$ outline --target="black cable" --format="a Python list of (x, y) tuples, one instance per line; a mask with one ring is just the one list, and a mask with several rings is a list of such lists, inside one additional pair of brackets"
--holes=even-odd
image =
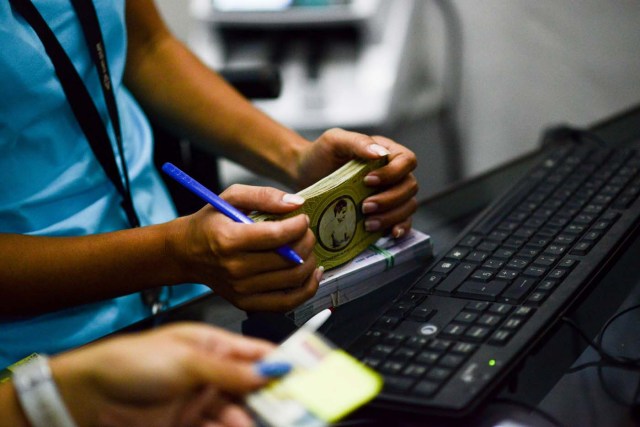
[(601, 146), (605, 147), (609, 145), (606, 141), (594, 132), (589, 130), (581, 129), (578, 132), (580, 140), (590, 140), (596, 143)]
[(586, 129), (577, 128), (569, 125), (561, 124), (562, 125), (553, 126), (546, 129), (545, 130), (542, 137), (542, 141), (541, 145), (544, 146), (555, 143), (553, 142), (568, 140), (580, 143), (590, 141), (595, 143), (602, 147), (606, 147), (610, 145), (602, 138), (594, 132)]
[(597, 336), (595, 340), (591, 340), (580, 328), (574, 321), (564, 316), (562, 320), (575, 329), (588, 344), (598, 352), (600, 356), (608, 361), (617, 365), (640, 368), (640, 357), (636, 358), (632, 358), (627, 356), (613, 355), (604, 349), (602, 342), (604, 336), (607, 330), (612, 324), (615, 321), (625, 314), (629, 312), (640, 308), (640, 303), (623, 310), (610, 318), (603, 326), (601, 331)]
[(633, 397), (631, 401), (627, 401), (611, 388), (605, 378), (603, 369), (607, 368), (629, 370), (640, 372), (640, 358), (633, 358), (626, 356), (612, 354), (604, 348), (602, 343), (605, 335), (609, 327), (618, 319), (622, 316), (632, 311), (640, 308), (640, 304), (635, 304), (617, 313), (608, 319), (594, 340), (590, 339), (574, 321), (566, 317), (562, 317), (561, 320), (574, 329), (578, 334), (582, 338), (596, 351), (602, 360), (589, 362), (583, 364), (569, 369), (566, 373), (573, 373), (591, 367), (597, 367), (597, 376), (603, 390), (611, 400), (624, 407), (629, 407), (633, 410), (638, 407), (640, 394), (640, 381), (637, 385)]
[[(598, 345), (602, 346), (602, 341), (607, 329), (619, 318), (623, 315), (629, 312), (640, 308), (640, 304), (635, 304), (619, 312), (613, 316), (604, 324), (602, 328), (602, 332), (597, 337), (596, 341)], [(640, 357), (635, 359), (627, 358), (626, 356), (622, 356), (631, 360), (635, 360), (636, 363), (640, 363)]]
[[(621, 366), (635, 368), (640, 368), (639, 359), (632, 359), (622, 356), (613, 355), (606, 351), (599, 342), (593, 340), (588, 337), (572, 319), (566, 317), (562, 317), (561, 320), (574, 329), (600, 356), (604, 360), (615, 366)], [(639, 304), (633, 308), (640, 308)], [(603, 327), (603, 334), (606, 330)], [(631, 310), (624, 310), (627, 312)]]
[(601, 366), (602, 362), (603, 361), (599, 360), (597, 361), (587, 362), (583, 364), (573, 367), (569, 368), (565, 373), (570, 374), (575, 373), (588, 368)]
[(536, 406), (523, 401), (518, 400), (504, 397), (493, 399), (492, 403), (503, 404), (507, 404), (522, 407), (537, 415), (556, 427), (565, 427), (562, 423), (554, 417), (548, 413), (542, 410)]
[(633, 405), (633, 402), (626, 401), (610, 388), (607, 382), (604, 377), (603, 369), (604, 365), (600, 365), (597, 369), (597, 374), (602, 388), (609, 398), (621, 406), (625, 407), (629, 407)]

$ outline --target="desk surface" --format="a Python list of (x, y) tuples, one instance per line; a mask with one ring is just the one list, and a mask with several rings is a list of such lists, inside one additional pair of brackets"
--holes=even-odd
[[(596, 426), (600, 427), (636, 425), (629, 405), (621, 400), (630, 402), (640, 377), (640, 373), (610, 368), (603, 369), (601, 375), (594, 366), (567, 374), (569, 367), (599, 360), (598, 353), (577, 336), (576, 332), (564, 324), (557, 326), (514, 374), (500, 392), (471, 419), (464, 420), (464, 425), (486, 426), (490, 425), (539, 426), (552, 425), (575, 426)], [(509, 188), (512, 183), (527, 172), (542, 153), (540, 149), (482, 175), (455, 185), (446, 191), (421, 202), (414, 219), (414, 227), (432, 235), (436, 254), (443, 250), (474, 216)], [(629, 274), (635, 271), (634, 254), (640, 253), (640, 242), (636, 242), (584, 300), (567, 314), (594, 336), (611, 315), (640, 302), (640, 274)], [(262, 314), (249, 316), (217, 296), (208, 296), (164, 315), (163, 321), (200, 320), (234, 331), (279, 340), (293, 330), (294, 324), (281, 315)], [(320, 331), (340, 346), (346, 346), (380, 314), (388, 304), (411, 280), (407, 278), (393, 283), (367, 296), (340, 307)], [(631, 355), (640, 355), (640, 341), (637, 337), (640, 313), (635, 310), (616, 320), (607, 330), (604, 344), (626, 350)], [(640, 137), (640, 106), (630, 111), (594, 125), (592, 129), (605, 139), (618, 141)], [(356, 425), (389, 425), (386, 414), (366, 407), (348, 419)], [(408, 417), (401, 423), (395, 414), (393, 425), (423, 426), (452, 425), (451, 421)]]

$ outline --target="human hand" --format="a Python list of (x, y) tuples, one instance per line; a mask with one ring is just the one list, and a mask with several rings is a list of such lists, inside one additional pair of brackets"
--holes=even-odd
[[(308, 227), (309, 221), (305, 215), (300, 215), (281, 221), (274, 221), (251, 224), (236, 223), (220, 213), (210, 205), (193, 214), (176, 220), (176, 231), (169, 239), (172, 251), (181, 262), (186, 280), (181, 280), (208, 284), (219, 294), (239, 308), (248, 311), (284, 311), (294, 308), (315, 294), (323, 271), (316, 269), (316, 261), (312, 251), (316, 239)], [(297, 196), (272, 188), (241, 185), (233, 185), (219, 195), (236, 208), (248, 212), (255, 210), (280, 214), (288, 213), (300, 207), (304, 200)], [(285, 244), (290, 246), (304, 259), (304, 264), (297, 266), (274, 251)]]
[(369, 136), (340, 129), (331, 129), (322, 134), (314, 143), (310, 144), (301, 154), (296, 173), (298, 185), (302, 188), (306, 187), (334, 171), (353, 158), (376, 159), (388, 153), (389, 164), (369, 173), (364, 179), (366, 185), (378, 188), (380, 192), (365, 199), (362, 205), (363, 213), (368, 216), (364, 223), (367, 231), (390, 230), (393, 237), (399, 238), (411, 228), (411, 216), (417, 208), (416, 196), (418, 189), (417, 181), (412, 172), (417, 164), (416, 155), (405, 147), (387, 138), (379, 136)]
[(251, 418), (242, 406), (240, 397), (266, 384), (269, 379), (260, 375), (256, 362), (266, 356), (275, 347), (271, 343), (238, 335), (205, 324), (185, 323), (165, 326), (149, 332), (112, 338), (57, 356), (50, 361), (56, 383), (71, 414), (79, 426), (104, 425), (129, 427), (224, 426), (239, 427), (253, 425)]

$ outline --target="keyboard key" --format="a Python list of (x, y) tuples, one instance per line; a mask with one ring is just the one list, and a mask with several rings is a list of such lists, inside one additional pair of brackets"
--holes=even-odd
[(564, 234), (560, 234), (554, 239), (554, 243), (561, 245), (569, 245), (573, 243), (576, 239), (576, 235)]
[(404, 318), (410, 311), (413, 307), (406, 305), (402, 304), (388, 309), (385, 315), (388, 316), (398, 318)]
[(455, 290), (472, 272), (475, 268), (474, 264), (466, 263), (462, 263), (455, 268), (441, 283), (437, 285), (435, 289), (437, 293), (445, 294), (449, 294)]
[(521, 277), (516, 280), (497, 298), (501, 301), (509, 303), (517, 303), (521, 301), (537, 283), (536, 279), (529, 277)]
[(385, 358), (388, 356), (394, 351), (395, 347), (387, 345), (377, 344), (372, 350), (370, 356), (374, 357)]
[(474, 311), (478, 311), (480, 312), (484, 311), (489, 307), (489, 303), (487, 302), (471, 301), (473, 302), (470, 302), (465, 305), (465, 309)]
[(542, 266), (546, 266), (548, 267), (552, 265), (556, 262), (558, 258), (556, 256), (546, 255), (541, 255), (533, 261), (533, 264), (536, 265)]
[(519, 272), (518, 271), (505, 269), (506, 270), (502, 270), (497, 274), (496, 278), (501, 279), (509, 281), (514, 279), (518, 276)]
[(501, 329), (510, 330), (515, 330), (519, 328), (522, 324), (524, 320), (520, 317), (511, 317), (502, 325)]
[(513, 258), (515, 259), (510, 260), (506, 267), (512, 269), (522, 270), (523, 269), (528, 265), (528, 261), (523, 259)]
[(494, 242), (484, 241), (476, 247), (479, 251), (488, 252), (490, 253), (497, 249), (499, 246), (498, 244)]
[(506, 315), (504, 314), (508, 314), (511, 311), (513, 307), (507, 304), (497, 303), (493, 303), (488, 309), (488, 311), (492, 313)]
[(581, 235), (585, 231), (586, 227), (582, 225), (575, 224), (571, 224), (565, 228), (563, 232), (570, 234), (574, 234)]
[(502, 317), (497, 315), (491, 314), (484, 314), (479, 318), (477, 323), (481, 326), (492, 327), (496, 326), (502, 319)]
[(508, 233), (501, 231), (497, 231), (497, 230), (492, 232), (488, 235), (486, 239), (490, 241), (497, 242), (501, 242), (508, 237)]
[(451, 369), (436, 366), (427, 372), (425, 379), (434, 381), (435, 382), (442, 382), (448, 378), (452, 374), (453, 370)]
[(418, 354), (415, 360), (415, 362), (421, 364), (432, 365), (436, 363), (439, 358), (440, 357), (441, 353), (429, 351), (430, 352), (422, 352)]
[(426, 347), (430, 350), (438, 352), (443, 352), (445, 351), (451, 346), (452, 342), (448, 340), (436, 339), (427, 344), (429, 345)]
[(491, 301), (495, 301), (498, 295), (504, 290), (508, 283), (506, 281), (495, 280), (488, 282), (477, 282), (467, 281), (462, 284), (456, 293), (457, 296), (478, 299)]
[(554, 280), (543, 280), (538, 286), (536, 289), (543, 292), (548, 292), (552, 290), (557, 286), (558, 282)]
[(364, 364), (374, 369), (377, 369), (380, 364), (381, 364), (382, 360), (378, 358), (366, 357), (365, 358), (361, 360)]
[(568, 270), (563, 268), (556, 268), (549, 273), (548, 278), (551, 279), (561, 279), (567, 274)]
[(379, 365), (378, 369), (381, 373), (386, 374), (390, 374), (394, 375), (399, 374), (404, 367), (403, 363), (388, 360)]
[(532, 260), (536, 258), (540, 252), (540, 249), (537, 248), (527, 247), (518, 252), (518, 257), (523, 258), (528, 260)]
[(552, 244), (547, 247), (544, 252), (545, 255), (563, 255), (567, 249), (567, 245), (560, 245)]
[(478, 326), (472, 326), (464, 333), (464, 337), (475, 342), (479, 342), (483, 341), (487, 338), (490, 333), (491, 329), (486, 327)]
[(405, 339), (406, 338), (404, 335), (396, 334), (391, 333), (384, 336), (380, 339), (380, 343), (383, 344), (389, 345), (395, 347), (399, 346)]
[(375, 324), (375, 329), (385, 331), (389, 331), (394, 329), (398, 324), (400, 322), (400, 318), (391, 316), (382, 316)]
[(455, 322), (469, 324), (473, 323), (478, 317), (477, 313), (463, 311), (463, 312), (459, 313), (454, 319)]
[(414, 380), (410, 378), (390, 375), (385, 375), (384, 380), (383, 391), (406, 393), (410, 389), (414, 382)]
[(489, 252), (477, 251), (472, 251), (466, 256), (465, 260), (471, 262), (481, 263), (489, 256)]
[(527, 299), (525, 303), (529, 305), (537, 306), (541, 304), (547, 296), (547, 292), (537, 291), (531, 294)]
[(438, 284), (442, 280), (444, 276), (437, 274), (429, 274), (418, 282), (418, 284), (412, 289), (426, 290), (430, 290)]
[(530, 307), (524, 306), (518, 306), (514, 311), (512, 315), (513, 316), (521, 317), (525, 318), (532, 314), (534, 311), (534, 309)]
[(492, 258), (493, 259), (488, 259), (482, 266), (482, 268), (494, 270), (500, 269), (504, 264), (506, 262), (503, 260)]
[(429, 339), (427, 338), (417, 336), (413, 336), (409, 338), (408, 338), (404, 345), (415, 349), (421, 349), (425, 347), (429, 341)]
[(415, 308), (411, 312), (409, 317), (413, 320), (424, 322), (428, 320), (435, 315), (437, 311), (435, 309), (422, 305)]
[(451, 352), (454, 353), (466, 355), (470, 355), (471, 354), (476, 350), (478, 346), (475, 344), (464, 342), (458, 342), (451, 348)]
[(451, 251), (447, 254), (446, 258), (452, 259), (461, 260), (468, 254), (470, 250), (467, 248), (460, 247), (462, 248), (456, 248)]
[(602, 232), (598, 231), (590, 231), (583, 236), (583, 239), (584, 241), (593, 242), (597, 241), (601, 236), (602, 234)]
[(433, 267), (431, 271), (436, 273), (445, 274), (449, 273), (451, 271), (456, 267), (457, 263), (458, 262), (447, 261), (443, 261)]
[(425, 374), (428, 369), (428, 367), (424, 365), (414, 364), (409, 364), (402, 372), (403, 376), (416, 378), (416, 379), (421, 377)]
[(574, 267), (578, 264), (579, 261), (575, 259), (569, 258), (565, 258), (558, 263), (558, 267), (567, 268), (565, 269), (570, 269)]
[(471, 280), (472, 279), (479, 281), (487, 281), (493, 278), (494, 274), (495, 274), (494, 271), (488, 270), (478, 269), (480, 270), (476, 270), (471, 276)]
[(507, 260), (511, 258), (515, 253), (515, 251), (507, 249), (498, 249), (493, 255), (494, 257), (499, 259), (502, 260)]
[(418, 396), (423, 396), (428, 397), (433, 396), (439, 387), (439, 383), (432, 381), (424, 380), (418, 382), (412, 391)]
[(542, 266), (536, 266), (535, 265), (528, 267), (523, 273), (523, 275), (531, 277), (536, 278), (542, 277), (547, 272), (547, 268)]
[(450, 369), (454, 369), (460, 366), (464, 362), (465, 358), (460, 355), (450, 354), (445, 355), (439, 360), (438, 365)]
[(490, 338), (488, 341), (489, 344), (498, 345), (505, 345), (513, 335), (513, 332), (507, 330), (501, 329), (494, 332), (494, 333)]
[(408, 348), (399, 348), (393, 353), (389, 356), (389, 359), (394, 361), (403, 363), (408, 361), (414, 357), (416, 353), (416, 351), (412, 349)]
[(593, 243), (591, 242), (585, 241), (581, 241), (576, 244), (570, 252), (570, 254), (575, 255), (585, 255), (589, 252), (593, 245)]
[(477, 235), (467, 235), (459, 244), (459, 246), (467, 247), (471, 248), (476, 246), (481, 240), (481, 237)]
[(462, 324), (457, 324), (453, 323), (448, 325), (442, 330), (440, 334), (447, 337), (452, 338), (458, 337), (463, 335), (467, 328), (467, 326)]
[(539, 250), (543, 248), (549, 243), (550, 239), (545, 236), (538, 236), (534, 238), (527, 241), (526, 242), (527, 246), (535, 248)]

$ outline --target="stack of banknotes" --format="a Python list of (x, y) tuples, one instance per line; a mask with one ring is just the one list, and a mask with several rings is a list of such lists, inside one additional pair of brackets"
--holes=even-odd
[(302, 207), (286, 215), (277, 215), (261, 213), (253, 213), (250, 217), (257, 222), (261, 221), (278, 220), (304, 213), (310, 217), (310, 227), (317, 239), (314, 251), (319, 264), (327, 270), (339, 266), (349, 261), (381, 237), (381, 232), (367, 232), (364, 227), (364, 217), (361, 206), (364, 199), (375, 192), (377, 188), (364, 185), (363, 179), (369, 172), (386, 164), (388, 158), (384, 157), (380, 159), (371, 161), (363, 160), (352, 160), (333, 173), (312, 185), (297, 193), (306, 200)]
[(315, 314), (326, 308), (337, 307), (364, 296), (427, 265), (433, 254), (433, 244), (430, 236), (416, 229), (411, 229), (408, 233), (398, 239), (383, 237), (368, 247), (349, 262), (326, 272), (320, 282), (318, 291), (314, 296), (295, 309), (286, 314), (297, 326), (301, 325)]

